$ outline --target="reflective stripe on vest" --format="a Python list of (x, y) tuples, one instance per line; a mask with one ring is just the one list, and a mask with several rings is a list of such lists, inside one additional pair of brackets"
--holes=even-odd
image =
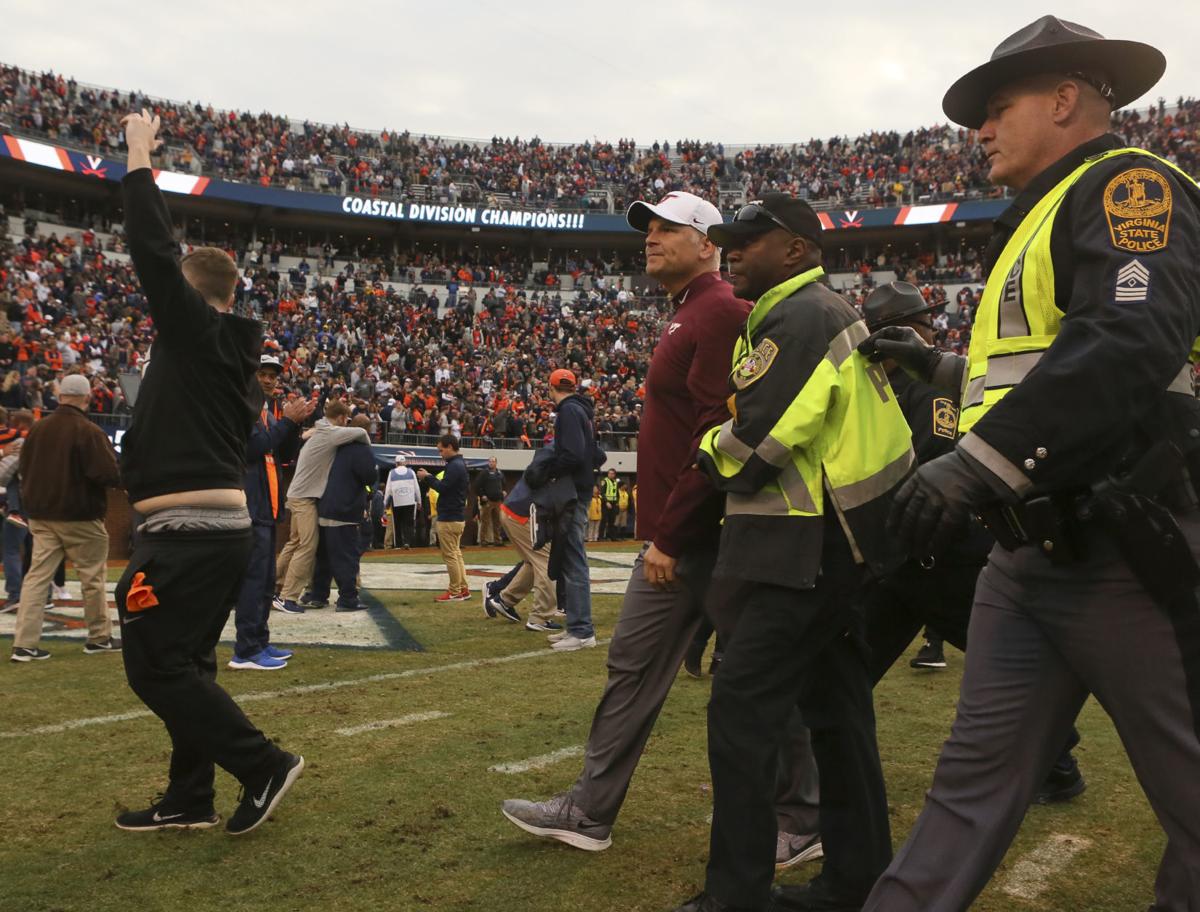
[[(963, 383), (958, 432), (965, 435), (987, 411), (1030, 374), (1059, 333), (1063, 312), (1055, 300), (1055, 277), (1050, 245), (1054, 219), (1068, 191), (1092, 166), (1120, 155), (1148, 156), (1168, 165), (1189, 181), (1192, 179), (1171, 163), (1139, 148), (1123, 148), (1090, 157), (1049, 191), (1023, 219), (1003, 249), (989, 277), (975, 319)], [(1173, 391), (1192, 392), (1190, 363), (1169, 387)], [(1200, 339), (1192, 351), (1192, 362), (1200, 358)]]
[[(273, 519), (278, 519), (279, 499), (279, 480), (274, 455), (268, 451), (264, 457), (264, 463), (267, 479)], [(269, 427), (267, 413), (267, 407), (265, 403), (260, 416), (264, 427), (269, 432)]]

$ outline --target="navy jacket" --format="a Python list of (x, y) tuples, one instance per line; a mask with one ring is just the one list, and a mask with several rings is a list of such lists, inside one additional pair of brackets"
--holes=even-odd
[(369, 444), (359, 442), (347, 444), (339, 448), (332, 464), (324, 493), (318, 501), (318, 518), (358, 524), (362, 521), (367, 507), (368, 489), (377, 482), (378, 472), (373, 450)]
[(553, 478), (570, 477), (580, 498), (590, 498), (594, 480), (594, 473), (599, 455), (595, 437), (593, 421), (593, 406), (590, 400), (578, 394), (573, 394), (560, 402), (557, 408), (554, 432), (553, 457), (546, 467), (548, 474)]
[(261, 419), (255, 422), (246, 447), (247, 467), (243, 482), (248, 508), (252, 522), (258, 525), (275, 525), (276, 519), (272, 514), (270, 500), (269, 485), (264, 458), (268, 453), (273, 453), (276, 463), (276, 472), (280, 488), (278, 509), (282, 514), (284, 507), (284, 496), (281, 464), (295, 458), (300, 443), (299, 432), (301, 428), (287, 418), (277, 420), (267, 412), (268, 425), (264, 427)]
[(459, 455), (447, 460), (441, 481), (431, 475), (427, 478), (428, 485), (438, 492), (439, 496), (437, 503), (437, 521), (442, 522), (464, 522), (466, 517), (465, 512), (469, 482), (469, 478), (463, 457)]

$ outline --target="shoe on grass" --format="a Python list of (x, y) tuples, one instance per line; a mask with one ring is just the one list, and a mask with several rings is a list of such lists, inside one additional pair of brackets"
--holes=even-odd
[(564, 626), (554, 621), (538, 621), (530, 618), (525, 625), (526, 629), (532, 631), (555, 632), (564, 630)]
[(118, 828), (129, 831), (144, 832), (172, 829), (209, 829), (219, 824), (220, 818), (212, 808), (196, 810), (178, 806), (165, 796), (158, 796), (148, 809), (134, 811), (125, 811), (117, 816), (115, 824)]
[(86, 643), (82, 650), (86, 654), (91, 655), (115, 652), (120, 652), (122, 648), (120, 641), (110, 636), (101, 640)]
[(45, 660), (51, 658), (51, 653), (36, 647), (32, 648), (14, 647), (10, 657), (10, 661), (26, 663), (27, 662)]
[(611, 826), (594, 821), (572, 800), (569, 793), (562, 793), (542, 802), (535, 802), (518, 799), (504, 800), (501, 810), (504, 816), (516, 826), (534, 835), (557, 840), (574, 847), (588, 851), (602, 851), (611, 845)]
[(552, 643), (557, 643), (569, 636), (569, 632), (564, 629), (548, 635), (547, 640)]
[(910, 667), (917, 669), (939, 669), (947, 667), (942, 644), (926, 641), (915, 656), (910, 662)]
[(823, 851), (820, 834), (816, 833), (808, 834), (794, 834), (783, 831), (778, 831), (775, 861), (776, 870), (780, 871), (801, 863), (823, 857)]
[(227, 668), (235, 670), (253, 670), (268, 671), (281, 670), (287, 666), (287, 660), (271, 657), (265, 649), (254, 655), (247, 657), (240, 657), (235, 654), (228, 663)]
[(281, 648), (269, 644), (264, 648), (263, 652), (271, 658), (285, 661), (293, 657), (294, 653), (292, 650)]
[(303, 771), (305, 764), (302, 756), (285, 753), (276, 768), (263, 779), (252, 783), (243, 783), (242, 795), (239, 805), (226, 824), (226, 831), (232, 835), (241, 835), (251, 832), (267, 819)]
[(560, 640), (551, 644), (551, 648), (563, 652), (580, 650), (586, 648), (593, 648), (597, 646), (597, 641), (595, 635), (584, 638), (580, 638), (574, 635), (568, 634), (569, 635)]
[(307, 610), (314, 610), (323, 609), (328, 607), (328, 599), (320, 599), (305, 591), (302, 595), (299, 601), (300, 605)]

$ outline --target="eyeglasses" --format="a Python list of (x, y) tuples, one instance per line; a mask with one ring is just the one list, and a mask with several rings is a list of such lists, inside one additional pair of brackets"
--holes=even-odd
[(797, 233), (763, 206), (757, 203), (751, 203), (740, 208), (734, 218), (734, 222), (754, 222), (760, 218), (764, 218), (791, 234)]

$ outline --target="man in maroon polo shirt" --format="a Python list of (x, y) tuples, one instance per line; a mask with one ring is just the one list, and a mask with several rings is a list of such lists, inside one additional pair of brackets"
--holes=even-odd
[(610, 833), (649, 734), (680, 667), (685, 652), (704, 615), (704, 601), (719, 540), (723, 500), (692, 462), (702, 432), (726, 420), (733, 345), (750, 310), (750, 303), (737, 299), (719, 273), (720, 251), (704, 235), (708, 227), (723, 221), (717, 208), (693, 194), (674, 191), (656, 205), (636, 201), (626, 214), (629, 225), (645, 234), (646, 270), (671, 295), (675, 308), (654, 351), (646, 382), (646, 395), (638, 445), (638, 538), (646, 542), (634, 565), (608, 655), (608, 680), (592, 723), (582, 773), (571, 789), (542, 802), (511, 799), (503, 803), (503, 814), (522, 830), (595, 852), (611, 845)]

